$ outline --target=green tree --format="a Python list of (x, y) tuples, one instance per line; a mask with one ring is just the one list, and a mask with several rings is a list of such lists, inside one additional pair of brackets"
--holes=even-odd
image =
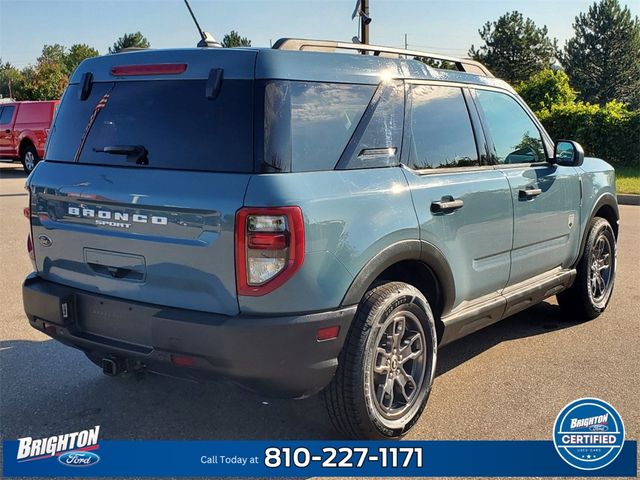
[(24, 83), (24, 77), (21, 71), (8, 62), (4, 63), (0, 60), (0, 97), (5, 98), (10, 98), (21, 99), (22, 90)]
[(150, 48), (150, 43), (142, 33), (139, 31), (135, 33), (126, 33), (115, 42), (112, 47), (109, 48), (109, 54), (117, 53), (124, 49), (129, 48)]
[(577, 16), (573, 25), (575, 35), (565, 45), (561, 60), (573, 84), (578, 91), (581, 99), (602, 105), (612, 100), (621, 101), (635, 107), (640, 106), (640, 22), (637, 16), (633, 17), (628, 7), (622, 8), (618, 0), (603, 0), (590, 6), (587, 13), (582, 13)]
[(547, 68), (535, 74), (527, 80), (520, 83), (516, 86), (516, 90), (532, 109), (537, 112), (556, 104), (565, 104), (574, 102), (576, 98), (576, 91), (571, 87), (567, 74), (561, 70), (555, 71)]
[(35, 66), (26, 67), (22, 72), (24, 76), (24, 85), (19, 99), (24, 100), (44, 100), (59, 99), (67, 85), (68, 81), (68, 76), (64, 63), (48, 62), (40, 62)]
[(59, 44), (55, 44), (51, 45), (45, 44), (43, 47), (41, 55), (37, 60), (38, 63), (64, 63), (66, 55), (65, 47)]
[(479, 32), (484, 44), (477, 49), (472, 45), (468, 54), (474, 59), (483, 63), (499, 77), (513, 83), (525, 80), (535, 73), (552, 65), (557, 50), (556, 41), (549, 38), (547, 27), (538, 28), (531, 18), (524, 19), (521, 13), (515, 11), (506, 13), (493, 22), (487, 22)]
[(86, 44), (74, 44), (69, 48), (67, 53), (64, 59), (65, 68), (70, 75), (84, 59), (94, 57), (99, 55), (99, 52), (95, 49), (91, 47)]
[(226, 48), (241, 47), (247, 47), (251, 46), (251, 41), (245, 37), (241, 37), (237, 31), (233, 30), (226, 34), (223, 38), (221, 45)]

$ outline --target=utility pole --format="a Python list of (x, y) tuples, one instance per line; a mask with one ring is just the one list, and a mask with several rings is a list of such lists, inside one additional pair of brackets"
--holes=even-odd
[(408, 48), (408, 44), (407, 35), (405, 32), (404, 37), (404, 49), (407, 50)]
[(361, 11), (364, 15), (360, 14), (361, 30), (361, 43), (365, 44), (369, 44), (369, 24), (371, 20), (369, 16), (369, 0), (361, 0)]

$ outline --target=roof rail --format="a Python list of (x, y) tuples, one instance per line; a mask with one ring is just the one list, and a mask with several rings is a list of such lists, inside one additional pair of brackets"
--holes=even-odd
[(448, 62), (452, 63), (459, 71), (493, 77), (493, 74), (482, 64), (474, 60), (454, 57), (426, 52), (373, 45), (321, 40), (302, 39), (294, 38), (281, 38), (275, 42), (272, 48), (282, 50), (315, 51), (334, 52), (338, 50), (348, 50), (360, 52), (372, 52), (374, 56), (393, 57), (397, 58), (404, 57), (417, 57)]

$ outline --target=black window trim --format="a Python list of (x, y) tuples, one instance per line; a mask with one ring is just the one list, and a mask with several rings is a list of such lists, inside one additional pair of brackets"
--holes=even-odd
[(478, 171), (494, 170), (493, 165), (487, 164), (483, 164), (483, 155), (488, 157), (489, 153), (488, 146), (485, 141), (484, 149), (481, 138), (485, 138), (483, 130), (478, 130), (481, 126), (479, 118), (474, 119), (470, 105), (465, 92), (468, 88), (469, 84), (454, 82), (449, 82), (429, 80), (406, 79), (405, 84), (405, 109), (403, 143), (408, 145), (411, 140), (412, 131), (407, 126), (411, 120), (411, 101), (410, 90), (412, 85), (421, 85), (459, 88), (462, 92), (474, 137), (479, 164), (476, 166), (454, 167), (448, 167), (436, 169), (416, 169), (411, 166), (409, 162), (408, 154), (403, 151), (400, 159), (400, 163), (402, 167), (411, 172), (418, 175), (433, 175), (459, 173), (466, 173)]
[[(529, 168), (543, 166), (550, 166), (551, 153), (553, 146), (553, 142), (544, 128), (537, 118), (531, 111), (521, 98), (509, 91), (504, 89), (475, 85), (468, 85), (471, 97), (476, 107), (481, 123), (484, 134), (487, 139), (492, 164), (495, 169)], [(483, 110), (476, 92), (479, 90), (485, 90), (506, 95), (515, 101), (529, 118), (537, 129), (542, 141), (546, 156), (546, 160), (537, 162), (506, 164), (501, 164), (497, 162), (497, 158), (495, 146)]]

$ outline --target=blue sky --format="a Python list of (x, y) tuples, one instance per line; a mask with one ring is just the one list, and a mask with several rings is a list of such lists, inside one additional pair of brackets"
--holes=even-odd
[[(0, 58), (21, 67), (34, 63), (44, 44), (58, 43), (68, 46), (74, 43), (87, 43), (103, 53), (123, 33), (141, 30), (155, 48), (195, 46), (197, 34), (182, 0), (0, 0)], [(471, 43), (480, 44), (478, 30), (485, 21), (495, 19), (506, 11), (517, 9), (540, 25), (547, 25), (551, 35), (559, 39), (561, 46), (572, 34), (572, 24), (579, 11), (586, 11), (592, 0), (371, 0), (371, 43), (402, 47), (407, 32), (409, 47), (454, 55), (465, 55)], [(203, 28), (219, 39), (232, 28), (251, 39), (254, 46), (269, 46), (269, 42), (284, 36), (348, 40), (357, 33), (357, 23), (350, 19), (356, 0), (191, 0), (191, 4)], [(634, 15), (640, 14), (640, 0), (626, 0)]]

